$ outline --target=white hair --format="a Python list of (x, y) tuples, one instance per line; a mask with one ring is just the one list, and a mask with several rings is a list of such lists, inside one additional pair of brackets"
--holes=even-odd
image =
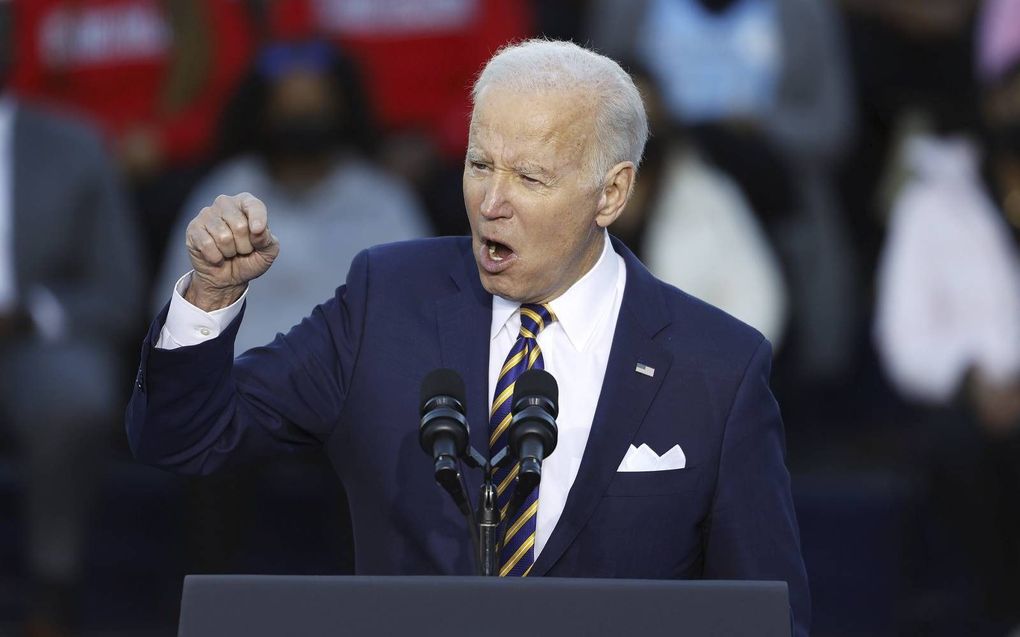
[(476, 80), (472, 92), (472, 101), (475, 105), (483, 90), (491, 85), (527, 92), (561, 90), (580, 90), (587, 94), (582, 99), (590, 99), (594, 107), (594, 142), (589, 149), (586, 167), (594, 184), (601, 184), (607, 172), (617, 163), (627, 161), (639, 166), (649, 133), (647, 119), (641, 96), (628, 73), (614, 60), (571, 42), (541, 39), (532, 39), (504, 46), (488, 62)]

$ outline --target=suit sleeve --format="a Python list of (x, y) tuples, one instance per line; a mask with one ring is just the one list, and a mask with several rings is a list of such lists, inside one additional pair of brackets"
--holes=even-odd
[(704, 573), (706, 578), (719, 579), (779, 580), (788, 582), (795, 637), (807, 637), (810, 623), (810, 602), (807, 578), (800, 549), (799, 531), (792, 499), (790, 477), (785, 464), (785, 439), (779, 408), (769, 388), (771, 346), (763, 339), (750, 361), (739, 386), (725, 426), (716, 489), (707, 531)]
[(368, 279), (368, 252), (361, 252), (353, 262), (346, 284), (285, 335), (280, 335), (267, 346), (255, 348), (233, 360), (233, 341), (244, 312), (219, 337), (197, 345), (165, 351), (154, 347), (166, 314), (166, 307), (153, 324), (143, 344), (140, 368), (125, 418), (130, 446), (137, 459), (183, 473), (206, 475), (225, 463), (325, 443), (339, 422), (355, 366), (363, 330)]

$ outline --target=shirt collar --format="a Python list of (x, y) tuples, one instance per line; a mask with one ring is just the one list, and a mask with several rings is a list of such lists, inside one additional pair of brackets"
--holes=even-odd
[[(592, 268), (561, 295), (547, 304), (573, 346), (579, 351), (584, 350), (604, 313), (611, 307), (618, 274), (619, 261), (609, 239), (608, 232), (604, 232), (604, 247), (599, 259)], [(515, 335), (520, 326), (518, 311), (520, 303), (497, 296), (493, 296), (491, 333), (490, 340), (494, 339), (506, 325)]]

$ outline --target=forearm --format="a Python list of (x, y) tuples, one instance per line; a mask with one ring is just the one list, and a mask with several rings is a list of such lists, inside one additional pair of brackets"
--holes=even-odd
[(239, 436), (230, 433), (238, 430), (236, 396), (232, 379), (233, 353), (233, 336), (239, 319), (220, 337), (198, 345), (171, 350), (154, 348), (166, 312), (154, 322), (142, 347), (142, 357), (126, 416), (127, 431), (130, 445), (135, 456), (144, 462), (190, 474), (207, 474), (219, 467), (237, 445)]
[(126, 416), (131, 449), (138, 459), (183, 473), (205, 474), (230, 461), (320, 444), (332, 433), (342, 411), (353, 365), (360, 335), (350, 330), (361, 321), (350, 321), (350, 296), (343, 287), (333, 299), (316, 308), (305, 320), (266, 346), (251, 351), (234, 360), (232, 344), (244, 312), (239, 313), (219, 335), (199, 343), (166, 349), (154, 346), (161, 338), (169, 307), (154, 322), (143, 345), (138, 375)]

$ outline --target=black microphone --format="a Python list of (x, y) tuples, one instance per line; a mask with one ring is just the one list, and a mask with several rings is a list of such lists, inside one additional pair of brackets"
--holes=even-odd
[(558, 386), (553, 376), (544, 370), (532, 369), (523, 373), (516, 381), (511, 406), (512, 419), (508, 431), (508, 446), (520, 463), (519, 467), (517, 491), (526, 497), (540, 481), (542, 461), (554, 452), (557, 442)]
[(449, 369), (437, 369), (427, 375), (421, 384), (421, 422), (419, 432), (419, 440), (423, 450), (433, 458), (435, 465), (435, 476), (437, 481), (445, 485), (450, 481), (459, 479), (457, 459), (465, 455), (469, 440), (469, 429), (465, 414), (465, 387), (462, 379), (456, 371)]

